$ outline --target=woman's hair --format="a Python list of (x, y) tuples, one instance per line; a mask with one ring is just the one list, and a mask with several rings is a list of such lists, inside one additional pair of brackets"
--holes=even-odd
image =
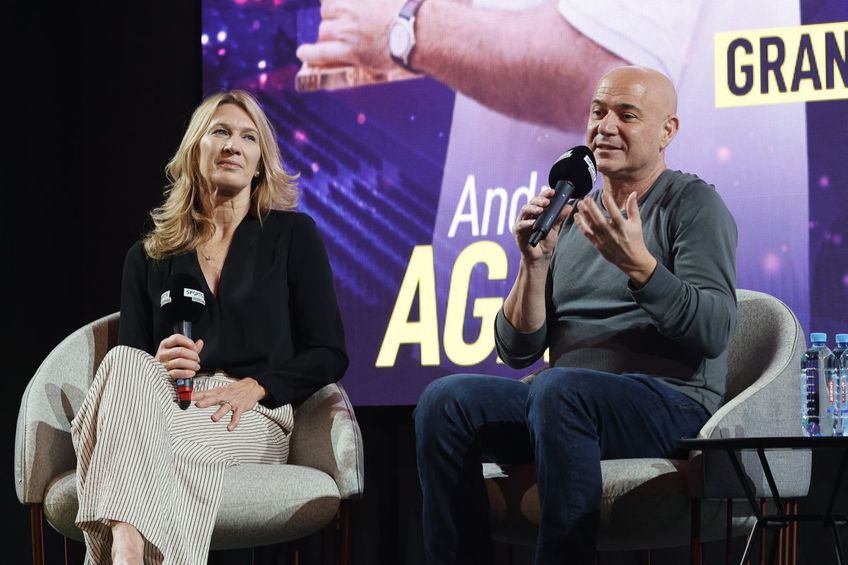
[(199, 168), (199, 143), (205, 134), (217, 109), (223, 104), (233, 104), (245, 111), (257, 127), (261, 154), (258, 166), (259, 176), (254, 178), (251, 185), (250, 210), (261, 221), (274, 209), (290, 209), (295, 207), (298, 197), (296, 180), (299, 175), (290, 175), (283, 168), (273, 127), (253, 95), (240, 89), (209, 95), (195, 110), (177, 151), (165, 168), (169, 184), (165, 192), (165, 201), (150, 213), (154, 228), (143, 237), (143, 245), (148, 256), (155, 259), (193, 250), (211, 237), (214, 232), (214, 223), (204, 212), (203, 201), (206, 196)]

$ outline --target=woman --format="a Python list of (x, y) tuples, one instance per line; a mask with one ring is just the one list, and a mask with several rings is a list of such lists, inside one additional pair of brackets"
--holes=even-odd
[[(106, 355), (71, 429), (77, 456), (79, 509), (76, 522), (85, 533), (88, 562), (140, 563), (205, 563), (226, 467), (243, 463), (285, 463), (293, 424), (293, 407), (324, 385), (337, 381), (348, 367), (343, 330), (326, 253), (312, 219), (293, 210), (297, 197), (295, 178), (283, 170), (272, 126), (254, 98), (242, 90), (211, 95), (196, 109), (179, 148), (166, 169), (171, 182), (163, 204), (152, 211), (153, 229), (126, 254), (122, 288), (119, 345)], [(160, 297), (174, 273), (191, 275), (201, 283), (206, 305), (203, 317), (193, 326), (197, 341), (176, 333), (160, 307)], [(193, 404), (183, 411), (179, 406), (174, 380), (194, 377)]]

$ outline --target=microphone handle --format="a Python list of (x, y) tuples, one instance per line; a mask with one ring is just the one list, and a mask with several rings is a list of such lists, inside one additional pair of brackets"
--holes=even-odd
[[(179, 400), (179, 407), (184, 410), (190, 406), (191, 402), (193, 387), (193, 378), (177, 378), (175, 383)], [(178, 321), (174, 323), (174, 333), (178, 333), (184, 335), (190, 339), (192, 338), (192, 321)]]
[(534, 247), (547, 235), (541, 231), (533, 231), (530, 236), (529, 240), (530, 246)]
[(575, 190), (575, 186), (570, 180), (561, 180), (556, 183), (555, 193), (551, 198), (548, 206), (537, 219), (533, 227), (529, 240), (530, 245), (534, 247), (547, 236), (551, 228)]
[(192, 339), (192, 321), (175, 321), (173, 328), (174, 333), (180, 334)]

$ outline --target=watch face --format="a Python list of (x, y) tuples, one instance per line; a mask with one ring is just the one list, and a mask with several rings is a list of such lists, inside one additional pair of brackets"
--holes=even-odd
[(397, 57), (402, 57), (408, 52), (410, 45), (410, 34), (404, 22), (396, 21), (391, 27), (389, 35), (389, 43), (390, 53)]

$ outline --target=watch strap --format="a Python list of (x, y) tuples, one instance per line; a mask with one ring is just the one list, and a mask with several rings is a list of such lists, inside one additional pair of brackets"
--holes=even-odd
[(397, 18), (406, 20), (412, 22), (413, 46), (404, 58), (399, 57), (391, 54), (392, 59), (398, 64), (411, 72), (417, 72), (409, 65), (408, 60), (411, 55), (415, 43), (414, 36), (415, 38), (414, 19), (419, 9), (424, 0), (407, 0), (398, 13)]
[(424, 0), (407, 0), (400, 10), (398, 15), (407, 19), (411, 19), (415, 16), (417, 12)]

